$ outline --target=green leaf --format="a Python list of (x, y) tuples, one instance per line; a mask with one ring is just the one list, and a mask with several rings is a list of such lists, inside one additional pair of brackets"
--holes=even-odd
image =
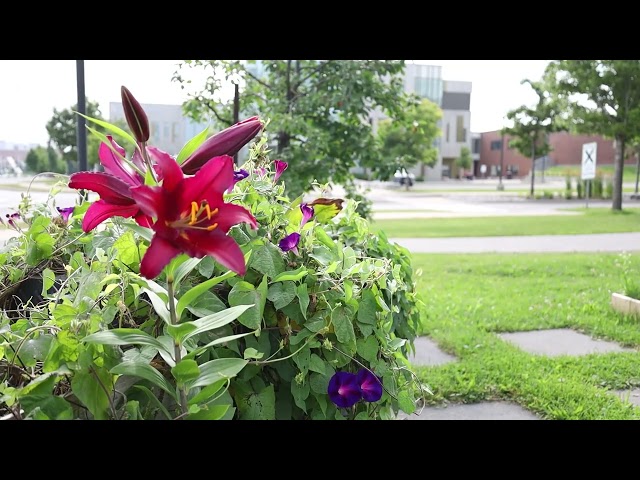
[(307, 310), (310, 300), (308, 292), (306, 283), (301, 283), (303, 284), (298, 285), (296, 292), (297, 296), (299, 300), (299, 308), (306, 321), (307, 315)]
[(221, 344), (226, 343), (233, 340), (255, 334), (255, 331), (245, 333), (227, 336), (218, 338), (210, 342), (203, 346), (201, 346), (189, 353), (188, 357), (184, 358), (193, 358), (208, 348), (217, 345)]
[(176, 157), (176, 163), (181, 164), (207, 139), (207, 135), (210, 127), (208, 125), (205, 129), (192, 138), (185, 144)]
[(297, 281), (301, 279), (307, 275), (309, 270), (304, 266), (302, 266), (297, 269), (292, 271), (286, 271), (279, 274), (274, 278), (273, 278), (272, 282)]
[(143, 419), (142, 415), (140, 411), (140, 405), (138, 401), (134, 400), (129, 400), (125, 406), (125, 410), (127, 414), (128, 420), (136, 420)]
[(200, 295), (209, 290), (214, 286), (232, 277), (236, 276), (236, 272), (229, 271), (224, 274), (201, 283), (190, 289), (182, 295), (177, 304), (176, 311), (178, 318), (181, 318), (183, 312), (186, 307), (194, 302)]
[(296, 296), (296, 288), (294, 283), (290, 281), (283, 281), (285, 282), (273, 284), (268, 288), (267, 299), (271, 301), (276, 309), (280, 310), (289, 304)]
[(25, 260), (29, 265), (34, 266), (43, 260), (50, 257), (54, 249), (55, 241), (52, 236), (45, 232), (36, 234), (38, 235), (33, 238), (33, 241), (28, 243), (28, 246)]
[(201, 318), (192, 322), (184, 322), (194, 325), (196, 328), (187, 334), (184, 338), (184, 341), (198, 334), (206, 332), (213, 329), (221, 327), (231, 322), (237, 318), (248, 309), (251, 308), (251, 305), (239, 305), (224, 310), (206, 317)]
[(153, 232), (150, 228), (143, 227), (134, 222), (127, 222), (127, 228), (133, 231), (147, 241), (151, 242), (153, 236)]
[(149, 345), (173, 355), (173, 351), (168, 351), (160, 341), (146, 333), (138, 329), (128, 328), (117, 328), (112, 330), (98, 332), (85, 337), (82, 341), (89, 343), (96, 343), (106, 345)]
[(185, 336), (194, 331), (196, 327), (194, 326), (192, 322), (185, 322), (175, 325), (167, 325), (166, 328), (167, 333), (177, 342), (180, 344), (182, 343)]
[(328, 248), (322, 245), (314, 246), (313, 252), (308, 255), (317, 261), (321, 266), (326, 267), (331, 263), (339, 260), (338, 256)]
[(317, 394), (327, 394), (328, 386), (331, 377), (315, 373), (310, 375), (309, 385), (310, 383), (311, 390)]
[(189, 400), (188, 403), (190, 405), (194, 405), (205, 402), (208, 400), (221, 390), (223, 386), (228, 384), (228, 379), (220, 379), (220, 380), (204, 388)]
[(48, 268), (45, 268), (42, 273), (43, 284), (42, 293), (41, 293), (43, 297), (47, 297), (46, 296), (48, 292), (53, 286), (56, 280), (54, 272)]
[(148, 381), (159, 387), (169, 394), (175, 399), (177, 400), (176, 394), (173, 388), (160, 372), (150, 365), (145, 363), (124, 362), (110, 369), (111, 374), (126, 375), (139, 377)]
[(264, 355), (263, 353), (259, 352), (254, 348), (246, 348), (243, 354), (244, 359), (248, 360), (251, 359), (261, 359)]
[(261, 273), (266, 275), (270, 278), (274, 278), (285, 270), (285, 264), (282, 255), (282, 253), (279, 248), (268, 242), (267, 244), (259, 247), (253, 251), (248, 266)]
[(191, 304), (186, 307), (191, 313), (197, 317), (203, 317), (217, 313), (227, 308), (227, 307), (224, 303), (217, 295), (210, 291), (207, 291), (202, 294)]
[(189, 381), (196, 379), (200, 373), (197, 362), (193, 360), (189, 359), (183, 359), (172, 368), (171, 372), (174, 377), (180, 386)]
[[(168, 303), (164, 300), (155, 292), (143, 286), (142, 292), (146, 293), (149, 297), (153, 306), (154, 310), (163, 321), (168, 325), (172, 324)], [(177, 312), (177, 318), (180, 319), (181, 318), (181, 314)]]
[(117, 252), (116, 258), (122, 262), (125, 265), (131, 268), (135, 271), (138, 271), (141, 260), (148, 247), (141, 243), (136, 242), (133, 232), (129, 231), (120, 236), (114, 243), (112, 248), (116, 250)]
[(102, 420), (108, 418), (109, 398), (113, 389), (113, 380), (111, 375), (103, 368), (93, 367), (93, 373), (77, 372), (73, 377), (71, 383), (71, 387), (74, 394), (87, 408), (96, 420)]
[[(137, 143), (133, 137), (128, 133), (115, 125), (102, 120), (90, 117), (79, 112), (74, 112), (88, 120), (102, 127), (106, 130), (114, 134), (122, 137), (133, 145), (137, 145)], [(110, 143), (104, 142), (108, 145)]]
[(238, 358), (222, 358), (209, 361), (199, 366), (200, 374), (194, 382), (188, 385), (189, 388), (194, 388), (200, 386), (206, 386), (216, 382), (221, 379), (232, 378), (236, 376), (248, 363), (246, 360)]
[(240, 394), (237, 399), (237, 404), (241, 420), (271, 420), (275, 419), (275, 393), (273, 385), (269, 385), (258, 393), (250, 392), (246, 395)]
[(166, 408), (159, 400), (146, 386), (142, 385), (134, 385), (132, 388), (140, 391), (144, 393), (150, 401), (152, 403), (163, 413), (168, 420), (172, 420), (172, 417)]
[(359, 412), (354, 419), (355, 420), (371, 420), (371, 418), (369, 416), (368, 412), (364, 411), (360, 412)]
[(366, 360), (371, 363), (377, 362), (377, 358), (379, 350), (379, 345), (377, 340), (374, 336), (370, 336), (365, 339), (358, 338), (357, 342), (357, 352), (360, 356)]
[(206, 256), (200, 262), (197, 267), (198, 272), (204, 277), (208, 279), (213, 273), (215, 269), (216, 264), (212, 257)]
[(347, 344), (351, 342), (355, 343), (356, 339), (352, 321), (352, 315), (351, 310), (343, 306), (339, 306), (332, 311), (331, 318), (337, 339), (340, 343)]
[(398, 401), (398, 405), (401, 410), (407, 414), (412, 414), (416, 408), (414, 399), (411, 396), (407, 390), (403, 390), (398, 393), (397, 397)]
[(325, 362), (321, 357), (314, 353), (315, 354), (311, 354), (309, 362), (309, 370), (318, 373), (322, 375), (326, 375)]
[(61, 397), (48, 394), (26, 395), (20, 399), (20, 406), (24, 409), (26, 416), (38, 409), (45, 414), (48, 419), (55, 420), (71, 420), (73, 417), (73, 412), (71, 404)]
[(307, 413), (306, 399), (308, 398), (310, 392), (310, 388), (309, 383), (305, 381), (304, 383), (300, 385), (295, 380), (291, 384), (291, 391), (295, 404), (306, 413)]
[(298, 367), (301, 372), (306, 375), (309, 369), (310, 359), (310, 348), (306, 347), (296, 354), (293, 358), (294, 362)]
[(376, 299), (374, 293), (370, 290), (367, 289), (362, 291), (362, 297), (359, 304), (357, 315), (357, 321), (360, 323), (375, 325), (377, 321), (376, 314), (377, 308), (377, 304)]
[(189, 257), (185, 254), (182, 254), (172, 260), (172, 262), (176, 262), (177, 267), (174, 266), (174, 270), (173, 274), (174, 280), (174, 285), (178, 286), (183, 278), (187, 276), (195, 268), (196, 268), (203, 259), (204, 258), (193, 258)]
[(230, 409), (231, 405), (206, 405), (199, 407), (199, 411), (186, 416), (186, 420), (221, 420), (225, 415), (229, 409)]
[(249, 328), (254, 329), (259, 328), (261, 323), (264, 303), (266, 301), (255, 288), (254, 285), (245, 281), (238, 281), (229, 292), (228, 299), (230, 306), (247, 305), (251, 306), (243, 314), (238, 317), (238, 321), (243, 325)]

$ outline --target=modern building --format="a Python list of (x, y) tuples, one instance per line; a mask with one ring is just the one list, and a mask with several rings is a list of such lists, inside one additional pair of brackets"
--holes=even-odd
[[(187, 141), (205, 128), (208, 124), (195, 122), (191, 119), (184, 116), (181, 105), (147, 104), (141, 104), (149, 119), (151, 139), (150, 137), (150, 144), (173, 155), (177, 155)], [(126, 121), (122, 105), (120, 102), (112, 102), (109, 104), (110, 112), (110, 121)]]
[(25, 168), (25, 161), (28, 153), (31, 149), (40, 146), (36, 143), (28, 144), (18, 144), (4, 141), (0, 141), (0, 174), (21, 174)]
[[(546, 156), (536, 156), (536, 170), (542, 170), (554, 166), (580, 166), (582, 161), (582, 144), (595, 142), (597, 146), (597, 165), (613, 165), (615, 161), (615, 147), (614, 142), (597, 135), (579, 135), (566, 132), (557, 132), (549, 135), (549, 143), (552, 151)], [(511, 137), (507, 135), (503, 137), (500, 131), (480, 133), (480, 158), (474, 175), (479, 176), (482, 165), (486, 165), (486, 176), (496, 176), (500, 174), (501, 157), (505, 175), (510, 174), (514, 177), (524, 177), (530, 174), (531, 168), (531, 157), (526, 157), (510, 146)], [(624, 162), (632, 165), (636, 163), (636, 159), (633, 155), (629, 155)]]
[[(432, 167), (428, 167), (424, 164), (418, 165), (411, 170), (417, 177), (421, 177), (426, 180), (438, 180), (449, 177), (454, 178), (458, 176), (458, 168), (455, 161), (460, 155), (462, 147), (466, 147), (473, 151), (472, 146), (472, 136), (470, 132), (470, 101), (473, 83), (464, 81), (454, 81), (442, 80), (442, 66), (427, 65), (407, 63), (405, 67), (404, 80), (404, 89), (406, 93), (415, 94), (423, 98), (429, 99), (440, 107), (443, 115), (439, 125), (443, 134), (435, 141), (439, 152), (436, 164)], [(374, 112), (371, 117), (375, 133), (379, 121), (386, 117), (380, 112)], [(473, 160), (480, 160), (477, 153)]]

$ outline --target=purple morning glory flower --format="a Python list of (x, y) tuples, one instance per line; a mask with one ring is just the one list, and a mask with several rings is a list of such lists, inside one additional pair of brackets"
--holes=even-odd
[(280, 240), (279, 245), (282, 251), (286, 252), (292, 250), (297, 256), (298, 252), (297, 248), (300, 238), (300, 233), (294, 232)]
[(362, 397), (362, 393), (356, 375), (348, 372), (336, 372), (331, 378), (328, 385), (328, 394), (331, 401), (337, 406), (341, 408), (348, 408), (356, 404)]
[(276, 171), (274, 179), (274, 183), (277, 182), (281, 175), (287, 168), (288, 167), (288, 163), (280, 160), (274, 160)]
[(70, 216), (73, 214), (74, 210), (75, 207), (70, 207), (64, 208), (56, 207), (57, 210), (60, 214), (62, 218), (65, 223), (69, 220)]
[(248, 177), (249, 176), (249, 172), (243, 169), (238, 170), (240, 171), (234, 171), (234, 184)]
[(301, 211), (303, 215), (300, 227), (301, 228), (309, 221), (314, 214), (314, 211), (313, 206), (311, 206), (303, 202), (300, 206)]
[(356, 378), (362, 394), (363, 399), (368, 402), (377, 402), (381, 398), (383, 390), (381, 382), (379, 378), (367, 369), (360, 369), (357, 374)]

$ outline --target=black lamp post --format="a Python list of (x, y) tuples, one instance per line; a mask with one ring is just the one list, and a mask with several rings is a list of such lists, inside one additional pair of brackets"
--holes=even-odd
[[(86, 122), (85, 118), (78, 114), (77, 119), (77, 143), (78, 165), (79, 171), (87, 171), (87, 151)], [(77, 82), (77, 111), (83, 115), (86, 115), (86, 102), (85, 89), (84, 66), (84, 60), (76, 60)]]

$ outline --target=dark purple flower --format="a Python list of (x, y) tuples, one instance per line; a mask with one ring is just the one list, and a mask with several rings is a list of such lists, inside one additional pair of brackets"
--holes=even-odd
[(125, 86), (121, 86), (121, 96), (123, 108), (126, 120), (136, 140), (141, 143), (147, 142), (150, 135), (149, 123), (148, 118), (142, 107), (139, 103)]
[(383, 390), (381, 382), (379, 378), (367, 369), (360, 369), (357, 375), (357, 382), (360, 388), (364, 400), (368, 402), (377, 402), (381, 398)]
[(300, 227), (301, 228), (309, 221), (314, 214), (314, 211), (313, 206), (311, 206), (305, 203), (300, 204), (300, 209), (303, 215)]
[(65, 223), (69, 220), (70, 216), (73, 214), (74, 210), (75, 207), (70, 207), (64, 208), (56, 207), (57, 210), (60, 214), (62, 218)]
[(276, 170), (276, 171), (274, 179), (274, 183), (277, 182), (283, 172), (287, 169), (288, 165), (288, 163), (280, 160), (275, 160), (274, 162)]
[(297, 256), (298, 254), (297, 248), (300, 238), (300, 233), (294, 232), (280, 240), (279, 245), (282, 251), (286, 252), (292, 250)]
[(7, 222), (11, 227), (17, 230), (19, 229), (18, 225), (15, 222), (21, 218), (20, 214), (17, 212), (10, 215), (6, 213)]
[(240, 171), (234, 171), (234, 184), (248, 177), (249, 176), (249, 172), (243, 169), (238, 170)]
[(331, 401), (337, 406), (341, 408), (348, 408), (356, 404), (362, 397), (362, 393), (356, 375), (348, 372), (336, 372), (329, 381), (328, 388), (328, 394)]

